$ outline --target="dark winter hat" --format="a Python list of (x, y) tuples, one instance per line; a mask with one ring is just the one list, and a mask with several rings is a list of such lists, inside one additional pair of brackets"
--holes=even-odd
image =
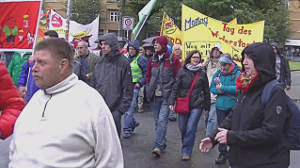
[(167, 51), (167, 47), (168, 41), (166, 37), (162, 36), (158, 36), (155, 40), (157, 42), (162, 46), (162, 51), (160, 52), (166, 52)]

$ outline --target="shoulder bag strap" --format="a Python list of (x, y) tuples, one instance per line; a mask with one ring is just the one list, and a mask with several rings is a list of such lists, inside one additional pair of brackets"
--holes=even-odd
[(200, 74), (200, 71), (198, 71), (194, 78), (191, 86), (188, 92), (188, 95), (186, 96), (190, 97), (192, 91), (198, 78)]

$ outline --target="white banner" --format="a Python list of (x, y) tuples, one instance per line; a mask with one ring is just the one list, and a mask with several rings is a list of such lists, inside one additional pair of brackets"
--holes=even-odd
[(64, 18), (59, 14), (52, 9), (51, 10), (49, 18), (49, 30), (53, 30), (57, 32), (59, 36), (59, 38), (65, 38), (66, 26), (66, 19)]
[(74, 21), (71, 21), (70, 23), (69, 38), (69, 42), (73, 43), (77, 41), (84, 40), (89, 42), (89, 47), (90, 49), (94, 49), (97, 48), (98, 44), (94, 42), (98, 39), (99, 23), (99, 15), (92, 23), (85, 25), (80, 24)]
[[(89, 42), (89, 49), (93, 49), (97, 48), (98, 44), (94, 42), (98, 39), (99, 25), (99, 15), (92, 23), (85, 25), (83, 25), (71, 20), (69, 28), (70, 28), (69, 33), (69, 42), (70, 42), (76, 46), (79, 41), (83, 40)], [(49, 30), (53, 30), (57, 32), (59, 36), (59, 38), (65, 38), (66, 26), (66, 22), (67, 20), (53, 10), (51, 10), (49, 22)]]

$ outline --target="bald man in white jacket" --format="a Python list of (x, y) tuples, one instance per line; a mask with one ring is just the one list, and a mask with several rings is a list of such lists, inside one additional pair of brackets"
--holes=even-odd
[(95, 90), (80, 80), (73, 72), (73, 64), (74, 60), (71, 48), (67, 43), (59, 39), (49, 39), (41, 42), (36, 46), (35, 51), (33, 73), (34, 78), (37, 85), (40, 89), (35, 94), (21, 113), (15, 125), (13, 137), (10, 146), (10, 159), (9, 168), (102, 168), (123, 168), (123, 157), (120, 143), (116, 128), (111, 113), (100, 94)]

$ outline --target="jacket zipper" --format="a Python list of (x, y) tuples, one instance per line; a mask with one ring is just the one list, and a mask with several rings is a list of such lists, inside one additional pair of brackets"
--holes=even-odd
[(45, 116), (45, 111), (48, 103), (52, 97), (52, 95), (50, 95), (50, 97), (46, 102), (42, 113), (42, 117), (41, 120), (45, 120), (46, 119)]

